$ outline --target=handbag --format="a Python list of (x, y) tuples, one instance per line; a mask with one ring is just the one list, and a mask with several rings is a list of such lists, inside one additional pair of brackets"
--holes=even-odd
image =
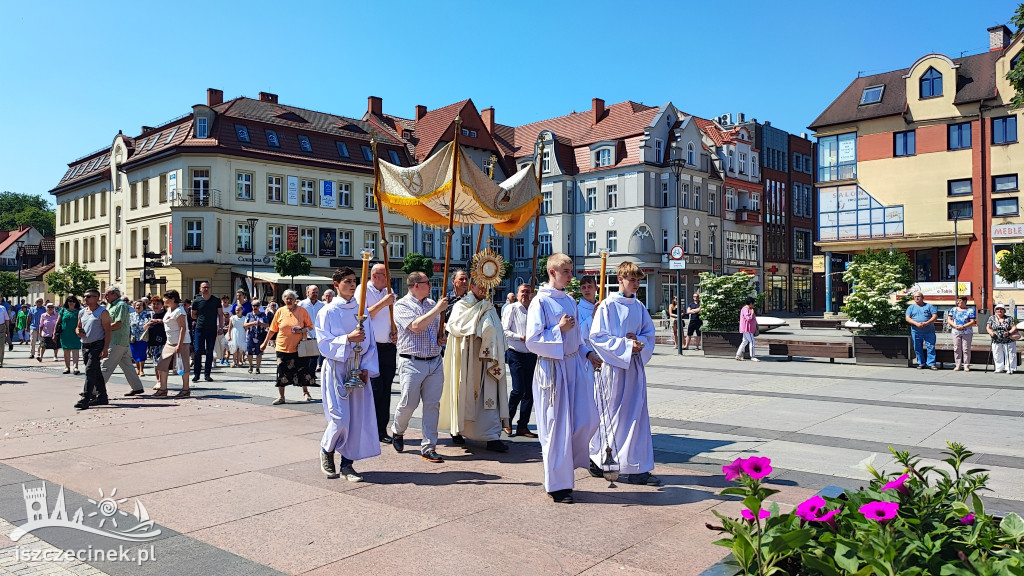
[(300, 339), (297, 349), (298, 357), (308, 357), (319, 356), (319, 351), (316, 339)]
[(148, 343), (150, 338), (149, 333), (149, 328), (146, 328), (139, 338), (138, 337), (138, 341), (140, 341)]

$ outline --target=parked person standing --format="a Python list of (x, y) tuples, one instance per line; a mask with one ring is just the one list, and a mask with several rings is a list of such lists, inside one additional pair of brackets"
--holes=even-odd
[[(81, 306), (77, 297), (73, 295), (66, 298), (60, 314), (60, 319), (58, 323), (59, 339), (60, 346), (63, 351), (65, 367), (64, 375), (71, 373), (73, 364), (74, 375), (79, 375), (79, 360), (82, 343), (77, 331)], [(2, 359), (2, 349), (0, 349), (0, 359)]]
[[(30, 358), (35, 357), (41, 362), (42, 360), (42, 352), (41, 339), (39, 327), (40, 319), (45, 312), (44, 300), (38, 297), (34, 306), (29, 309), (30, 350)], [(38, 357), (36, 354), (38, 345)]]
[(975, 309), (967, 307), (968, 297), (960, 294), (957, 298), (957, 304), (947, 312), (946, 320), (951, 330), (953, 337), (955, 367), (954, 372), (962, 369), (969, 372), (971, 359), (971, 350), (974, 328), (977, 324), (977, 319)]
[(925, 303), (923, 293), (916, 290), (913, 294), (914, 303), (908, 307), (905, 319), (907, 323), (911, 325), (911, 334), (918, 364), (917, 369), (928, 368), (934, 370), (939, 370), (935, 363), (935, 350), (936, 336), (934, 324), (937, 318), (937, 309), (933, 304)]
[(256, 301), (253, 304), (253, 311), (246, 316), (244, 326), (246, 333), (246, 344), (249, 367), (249, 374), (253, 373), (254, 367), (254, 357), (255, 359), (255, 372), (259, 375), (261, 366), (263, 351), (260, 346), (266, 337), (269, 325), (269, 321), (267, 315), (263, 310), (262, 302)]
[(147, 341), (143, 337), (145, 334), (145, 327), (153, 315), (145, 306), (141, 300), (134, 303), (134, 308), (131, 313), (130, 340), (130, 346), (132, 358), (135, 364), (136, 372), (140, 377), (144, 377), (145, 362), (147, 358), (149, 345)]
[(453, 290), (449, 292), (446, 296), (448, 303), (447, 309), (444, 316), (445, 323), (447, 323), (451, 315), (454, 305), (467, 294), (469, 283), (469, 278), (466, 270), (461, 268), (454, 271), (451, 276), (451, 281)]
[(700, 303), (700, 294), (694, 293), (692, 297), (693, 302), (686, 308), (687, 322), (687, 333), (684, 348), (688, 350), (692, 341), (695, 345), (696, 350), (701, 350), (701, 329), (703, 322), (700, 317), (701, 308)]
[(54, 362), (58, 361), (57, 350), (59, 346), (58, 340), (57, 327), (60, 317), (53, 302), (46, 304), (44, 313), (40, 316), (37, 329), (39, 341), (39, 348), (37, 360), (42, 363), (44, 350), (53, 350)]
[(1020, 337), (1014, 318), (1006, 316), (1006, 304), (998, 303), (995, 308), (995, 314), (989, 318), (986, 329), (992, 340), (992, 347), (993, 361), (995, 365), (995, 372), (1005, 372), (1011, 375), (1017, 368), (1017, 355), (1016, 342)]
[[(393, 334), (391, 328), (391, 315), (389, 308), (396, 300), (387, 283), (386, 270), (384, 264), (376, 264), (371, 269), (370, 280), (366, 288), (366, 312), (373, 326), (373, 333), (377, 350), (379, 375), (371, 379), (379, 440), (384, 444), (390, 444), (393, 439), (387, 434), (389, 418), (391, 414), (390, 407), (393, 381), (395, 376), (397, 364), (397, 334)], [(357, 291), (355, 297), (358, 303), (361, 294)]]
[(235, 304), (234, 308), (234, 312), (229, 321), (228, 336), (229, 347), (233, 357), (233, 368), (239, 368), (243, 367), (245, 353), (246, 351), (246, 336), (244, 312), (243, 306)]
[(184, 312), (180, 306), (180, 294), (175, 290), (169, 290), (163, 294), (164, 307), (168, 310), (163, 319), (166, 341), (161, 356), (161, 360), (156, 368), (158, 388), (152, 397), (165, 397), (169, 394), (167, 388), (170, 373), (181, 374), (182, 389), (173, 397), (178, 398), (190, 398), (190, 386), (188, 378), (189, 370), (189, 335), (187, 329), (187, 321)]
[(754, 312), (755, 299), (751, 297), (747, 297), (745, 305), (740, 311), (739, 328), (743, 339), (736, 353), (736, 360), (742, 361), (744, 350), (749, 345), (749, 351), (752, 361), (760, 361), (756, 358), (755, 347), (755, 339), (758, 329), (755, 310)]
[(107, 310), (99, 306), (99, 290), (89, 289), (84, 293), (85, 305), (79, 315), (76, 332), (82, 342), (82, 349), (85, 357), (86, 375), (84, 389), (81, 400), (74, 407), (83, 411), (94, 405), (105, 405), (109, 404), (105, 381), (100, 364), (103, 359), (107, 358), (112, 336), (111, 317)]
[[(200, 286), (200, 297), (192, 301), (191, 318), (195, 319), (194, 338), (193, 342), (195, 351), (193, 359), (194, 367), (192, 382), (199, 382), (200, 372), (204, 372), (205, 381), (212, 382), (211, 371), (214, 360), (213, 356), (221, 320), (221, 304), (220, 299), (211, 294), (209, 282), (202, 282)], [(206, 364), (204, 368), (202, 359), (205, 354)]]
[[(148, 343), (147, 355), (154, 362), (154, 367), (158, 366), (163, 357), (162, 353), (166, 342), (166, 334), (165, 327), (163, 322), (167, 311), (163, 303), (163, 299), (158, 296), (153, 296), (150, 300), (152, 309), (150, 318), (143, 327), (148, 334), (147, 345)], [(157, 376), (157, 384), (153, 390), (160, 390), (159, 373)], [(190, 350), (185, 350), (186, 357), (190, 356)], [(184, 312), (179, 304), (179, 309), (183, 318)], [(166, 379), (164, 383), (166, 386)]]
[[(518, 435), (530, 438), (538, 438), (536, 434), (528, 428), (533, 409), (533, 376), (537, 361), (537, 355), (529, 350), (526, 345), (527, 312), (533, 296), (533, 287), (524, 283), (517, 288), (517, 302), (505, 305), (509, 312), (503, 315), (502, 324), (508, 348), (505, 352), (506, 363), (509, 367), (512, 381), (512, 389), (509, 399), (509, 415), (508, 426), (503, 429), (508, 436)], [(510, 428), (518, 408), (520, 413), (515, 432)]]
[(120, 368), (132, 389), (125, 396), (134, 396), (144, 393), (144, 386), (132, 363), (132, 353), (130, 348), (131, 314), (131, 307), (121, 299), (120, 290), (116, 287), (108, 287), (104, 295), (108, 305), (108, 311), (111, 321), (110, 326), (111, 334), (108, 353), (102, 364), (103, 378), (105, 386), (116, 368)]
[(677, 340), (679, 332), (678, 325), (679, 318), (678, 307), (678, 298), (674, 295), (668, 308), (668, 315), (671, 321), (671, 326), (673, 342), (674, 347), (678, 345)]
[(276, 340), (277, 370), (276, 384), (279, 396), (272, 404), (277, 405), (285, 403), (285, 388), (290, 385), (302, 387), (305, 400), (308, 402), (313, 400), (308, 390), (308, 386), (318, 386), (306, 358), (298, 356), (298, 344), (315, 328), (307, 311), (297, 304), (298, 296), (294, 290), (286, 290), (283, 294), (284, 305), (277, 310), (270, 325), (268, 335), (260, 347), (263, 351), (271, 340)]
[(214, 353), (215, 358), (219, 359), (220, 364), (225, 366), (229, 364), (229, 360), (231, 355), (228, 342), (229, 323), (231, 315), (229, 311), (231, 302), (229, 297), (225, 295), (221, 297), (221, 303), (218, 333)]

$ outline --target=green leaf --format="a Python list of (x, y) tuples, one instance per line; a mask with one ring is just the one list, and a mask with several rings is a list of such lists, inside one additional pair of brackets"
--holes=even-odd
[(999, 526), (1003, 533), (1019, 541), (1024, 535), (1024, 520), (1017, 513), (1010, 513), (1001, 521)]
[(972, 494), (972, 500), (975, 513), (977, 517), (982, 517), (985, 515), (985, 511), (984, 504), (980, 497), (976, 494)]
[(970, 513), (970, 509), (965, 503), (961, 502), (954, 502), (952, 505), (953, 510), (956, 515), (961, 517), (965, 516)]
[(805, 567), (819, 572), (826, 576), (840, 576), (840, 572), (835, 569), (835, 567), (824, 560), (814, 556), (807, 554), (801, 557), (801, 561)]
[(762, 501), (754, 496), (748, 496), (743, 500), (743, 504), (747, 509), (751, 511), (755, 518), (757, 517), (760, 510)]
[(796, 550), (808, 542), (813, 537), (813, 530), (809, 528), (804, 528), (777, 535), (772, 542), (769, 551), (775, 553), (781, 553), (790, 550)]
[(748, 496), (748, 489), (741, 487), (730, 487), (722, 490), (718, 495), (727, 495)]
[(748, 540), (744, 538), (736, 538), (732, 547), (733, 556), (737, 561), (745, 570), (751, 566), (755, 555), (755, 550)]
[(856, 572), (860, 565), (856, 552), (841, 542), (836, 542), (834, 558), (837, 566), (843, 570), (850, 572)]

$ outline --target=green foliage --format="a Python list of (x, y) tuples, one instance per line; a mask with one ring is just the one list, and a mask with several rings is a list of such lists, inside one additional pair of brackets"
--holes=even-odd
[[(742, 272), (725, 276), (717, 276), (706, 272), (700, 274), (701, 311), (700, 316), (704, 324), (703, 331), (739, 331), (739, 311), (745, 304), (747, 297), (758, 297), (753, 286), (754, 277)], [(763, 295), (760, 300), (763, 304)]]
[(19, 286), (19, 282), (17, 274), (9, 272), (0, 272), (0, 296), (5, 297), (22, 297), (27, 296), (28, 287), (28, 283), (22, 280)]
[(92, 272), (81, 266), (76, 262), (72, 262), (45, 276), (44, 280), (50, 292), (63, 296), (75, 295), (80, 297), (88, 289), (98, 289), (99, 284)]
[(275, 257), (275, 272), (282, 276), (288, 276), (292, 278), (291, 283), (294, 290), (294, 277), (296, 276), (309, 274), (311, 269), (311, 263), (310, 259), (303, 255), (292, 251), (279, 252)]
[(1016, 282), (1024, 280), (1024, 244), (1014, 244), (1009, 251), (1005, 252), (998, 258), (999, 270), (998, 275), (1008, 282)]
[(873, 325), (871, 332), (879, 334), (902, 334), (906, 332), (905, 314), (910, 296), (896, 297), (894, 293), (907, 288), (904, 275), (904, 271), (899, 263), (890, 259), (881, 258), (852, 263), (842, 278), (853, 286), (842, 310), (853, 321)]
[(539, 284), (542, 284), (548, 281), (548, 277), (547, 266), (548, 257), (547, 255), (539, 257), (538, 262), (537, 279)]
[(582, 297), (581, 285), (579, 279), (573, 277), (567, 286), (565, 291), (570, 294), (578, 303)]
[(501, 278), (503, 282), (511, 279), (514, 272), (514, 266), (512, 262), (508, 260), (503, 260), (503, 268)]
[(48, 202), (43, 198), (37, 196), (6, 191), (0, 194), (0, 230), (13, 230), (22, 225), (29, 225), (34, 227), (45, 236), (54, 236), (56, 223), (55, 211), (49, 207)]
[(853, 264), (867, 264), (873, 262), (880, 262), (893, 264), (898, 270), (898, 280), (906, 286), (911, 286), (914, 282), (914, 270), (913, 265), (906, 254), (895, 250), (880, 250), (868, 249), (864, 252), (854, 256)]
[[(1015, 90), (1011, 103), (1012, 109), (1018, 109), (1024, 106), (1024, 61), (1018, 60), (1017, 65), (1007, 73), (1006, 77)], [(1017, 8), (1010, 22), (1015, 28), (1018, 35), (1024, 28), (1024, 2), (1017, 7)]]
[(433, 260), (419, 253), (413, 252), (407, 254), (403, 260), (402, 270), (407, 275), (416, 271), (423, 272), (429, 280), (433, 275)]

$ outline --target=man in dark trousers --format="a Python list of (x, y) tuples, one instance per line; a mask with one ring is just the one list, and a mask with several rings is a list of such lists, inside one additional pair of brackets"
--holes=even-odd
[(211, 294), (209, 282), (202, 282), (200, 286), (200, 296), (192, 301), (191, 317), (196, 320), (194, 339), (194, 357), (193, 361), (194, 371), (193, 382), (198, 382), (203, 369), (201, 357), (206, 356), (205, 375), (205, 381), (212, 382), (211, 371), (214, 362), (213, 353), (218, 334), (218, 330), (222, 312), (220, 298)]
[[(387, 433), (387, 427), (390, 416), (390, 405), (392, 393), (392, 384), (396, 373), (397, 351), (397, 334), (392, 332), (390, 308), (397, 299), (388, 286), (386, 270), (384, 264), (375, 264), (371, 270), (370, 281), (366, 288), (366, 312), (373, 327), (379, 366), (379, 375), (371, 379), (379, 439), (381, 443), (390, 444), (393, 440)], [(356, 296), (357, 302), (361, 294), (357, 290)]]
[[(505, 353), (506, 363), (509, 367), (512, 381), (512, 390), (509, 401), (509, 426), (504, 429), (507, 436), (517, 435), (534, 439), (538, 436), (529, 429), (529, 423), (533, 407), (532, 383), (537, 362), (537, 355), (529, 351), (526, 346), (526, 334), (527, 312), (533, 296), (533, 288), (528, 284), (523, 284), (518, 287), (516, 302), (507, 305), (508, 311), (503, 316), (502, 321), (508, 348)], [(520, 414), (515, 433), (511, 427), (517, 408)]]

